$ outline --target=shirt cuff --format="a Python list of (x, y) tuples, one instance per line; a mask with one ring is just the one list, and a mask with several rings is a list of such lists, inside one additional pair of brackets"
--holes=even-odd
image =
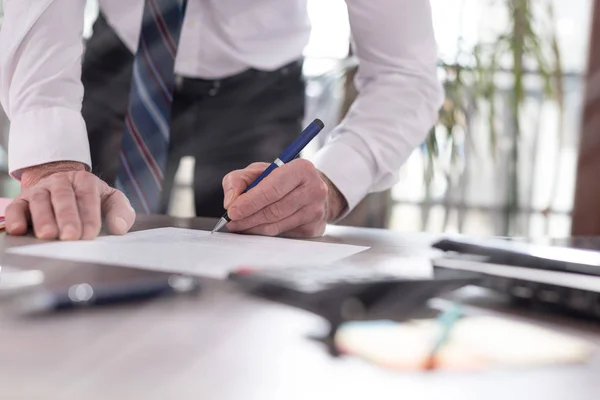
[(363, 155), (357, 152), (350, 146), (344, 143), (338, 142), (331, 142), (317, 152), (312, 161), (316, 168), (320, 171), (335, 185), (345, 198), (348, 206), (333, 222), (339, 221), (348, 215), (368, 193), (373, 181), (373, 176), (370, 165), (364, 160)]
[(74, 161), (83, 163), (90, 171), (91, 161), (86, 125), (80, 112), (66, 108), (54, 107), (33, 110), (15, 116), (11, 119), (8, 151), (10, 176), (20, 181), (22, 169), (34, 166), (59, 161)]

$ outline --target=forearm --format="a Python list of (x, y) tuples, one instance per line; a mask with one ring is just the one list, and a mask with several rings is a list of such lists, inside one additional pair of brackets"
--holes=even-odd
[(346, 199), (349, 211), (369, 192), (385, 190), (396, 182), (398, 171), (414, 149), (422, 142), (435, 122), (444, 95), (436, 71), (436, 48), (433, 33), (429, 3), (421, 0), (381, 0), (377, 2), (370, 0), (347, 0), (354, 41), (354, 49), (360, 63), (356, 83), (359, 94), (342, 123), (332, 132), (331, 139), (317, 154), (314, 160), (315, 164), (339, 189)]
[(39, 165), (68, 160), (90, 165), (90, 159), (85, 124), (81, 115), (81, 103), (83, 95), (83, 87), (80, 79), (81, 65), (84, 0), (38, 0), (34, 1), (14, 0), (4, 0), (5, 17), (0, 36), (0, 98), (10, 120), (9, 169), (14, 178), (21, 179), (25, 169)]

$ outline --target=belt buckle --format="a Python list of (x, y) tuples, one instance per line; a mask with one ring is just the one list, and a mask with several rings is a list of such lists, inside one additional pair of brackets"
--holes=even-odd
[(212, 82), (212, 87), (208, 92), (209, 96), (216, 96), (219, 92), (221, 86), (221, 82), (220, 80), (216, 80)]
[(175, 82), (175, 89), (179, 91), (182, 88), (184, 79), (181, 75), (175, 75), (174, 84)]

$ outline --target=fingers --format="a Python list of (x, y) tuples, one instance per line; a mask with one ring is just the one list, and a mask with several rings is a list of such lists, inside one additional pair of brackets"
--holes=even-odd
[(232, 171), (224, 177), (222, 183), (224, 194), (224, 208), (227, 209), (246, 189), (269, 165), (268, 163), (262, 163), (260, 162), (251, 164), (247, 167), (241, 170)]
[(278, 168), (253, 189), (242, 196), (228, 209), (228, 215), (233, 220), (239, 220), (250, 216), (268, 206), (280, 200), (293, 190), (313, 178), (320, 180), (315, 168), (309, 161), (299, 159), (291, 162)]
[(296, 237), (315, 237), (323, 234), (327, 220), (328, 186), (314, 166), (306, 160), (295, 160), (276, 170), (253, 189), (239, 197), (229, 208), (228, 214), (232, 221), (228, 225), (229, 231), (272, 236), (282, 235)]
[(261, 225), (242, 231), (242, 233), (269, 236), (277, 236), (282, 235), (288, 237), (300, 237), (304, 238), (317, 237), (321, 236), (324, 232), (326, 227), (325, 210), (315, 209), (310, 205), (299, 210), (289, 217), (283, 219), (274, 223), (269, 223)]
[(30, 216), (29, 211), (29, 205), (28, 201), (22, 198), (17, 198), (8, 206), (5, 213), (6, 223), (6, 229), (9, 235), (23, 235), (27, 233), (28, 225), (28, 221)]
[[(55, 217), (59, 232), (59, 238), (62, 240), (79, 240), (82, 235), (82, 224), (79, 212), (75, 191), (72, 183), (69, 179), (67, 175), (57, 175), (49, 184), (49, 190)], [(36, 224), (40, 223), (34, 215), (32, 210), (32, 218), (34, 222), (34, 229)]]
[(50, 192), (44, 188), (34, 188), (29, 196), (29, 208), (35, 234), (37, 238), (47, 240), (56, 239), (60, 233), (58, 226), (56, 222)]
[(289, 231), (285, 232), (282, 236), (290, 238), (318, 238), (323, 236), (325, 232), (327, 224), (325, 220), (319, 220), (296, 228)]
[(240, 231), (244, 231), (260, 225), (268, 224), (272, 224), (282, 220), (292, 215), (302, 208), (308, 205), (313, 197), (314, 191), (306, 185), (301, 185), (289, 193), (280, 200), (273, 203), (246, 218), (239, 220), (234, 220), (227, 225), (228, 229), (232, 232)]
[(124, 235), (129, 231), (135, 221), (135, 212), (126, 196), (121, 192), (105, 184), (101, 194), (102, 212), (105, 216), (109, 232), (116, 235)]
[(100, 187), (104, 182), (99, 182), (98, 178), (88, 173), (82, 172), (74, 174), (73, 181), (73, 185), (82, 226), (82, 233), (81, 238), (85, 240), (90, 240), (96, 238), (100, 233), (102, 221), (101, 215)]
[(27, 233), (28, 219), (31, 218), (36, 236), (42, 239), (54, 239), (58, 237), (62, 240), (92, 239), (99, 235), (102, 223), (102, 212), (105, 213), (109, 230), (112, 234), (124, 234), (128, 232), (135, 220), (135, 213), (124, 194), (110, 187), (104, 182), (92, 174), (84, 171), (56, 172), (27, 189), (6, 210), (7, 230), (9, 234), (20, 235)]

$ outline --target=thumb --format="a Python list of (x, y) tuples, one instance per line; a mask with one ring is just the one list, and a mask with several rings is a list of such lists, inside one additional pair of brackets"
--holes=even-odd
[(222, 183), (224, 194), (224, 208), (227, 209), (246, 189), (269, 165), (268, 163), (258, 162), (250, 165), (243, 169), (232, 171), (224, 177)]
[(107, 186), (107, 191), (101, 196), (102, 208), (102, 213), (105, 217), (109, 232), (116, 235), (124, 235), (129, 231), (135, 221), (136, 214), (129, 201), (123, 193)]

